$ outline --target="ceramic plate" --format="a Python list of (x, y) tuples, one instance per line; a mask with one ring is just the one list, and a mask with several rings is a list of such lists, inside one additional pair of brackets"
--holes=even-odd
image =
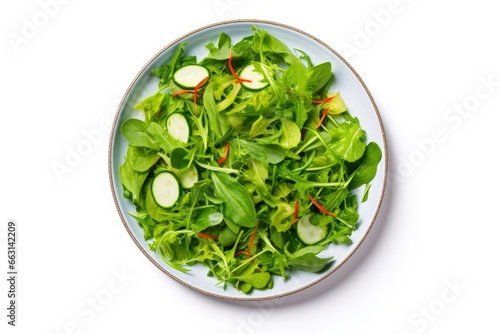
[[(148, 259), (169, 277), (195, 290), (218, 298), (238, 300), (258, 300), (275, 298), (298, 292), (315, 284), (331, 274), (347, 261), (368, 234), (375, 220), (381, 204), (385, 188), (387, 169), (387, 154), (385, 138), (382, 122), (376, 105), (367, 88), (357, 73), (340, 55), (327, 45), (309, 34), (295, 28), (274, 22), (255, 20), (241, 20), (221, 22), (204, 27), (187, 34), (172, 42), (151, 59), (138, 74), (129, 87), (122, 100), (115, 118), (111, 135), (109, 151), (109, 173), (112, 192), (119, 216), (134, 242)], [(192, 267), (190, 273), (183, 273), (171, 268), (156, 254), (150, 251), (147, 243), (143, 238), (143, 231), (134, 219), (127, 214), (128, 210), (135, 212), (133, 204), (122, 196), (123, 191), (119, 176), (119, 167), (124, 161), (128, 143), (119, 130), (123, 122), (131, 117), (140, 118), (141, 114), (132, 107), (144, 98), (156, 92), (158, 79), (151, 74), (151, 69), (158, 67), (170, 60), (181, 42), (186, 42), (185, 55), (196, 55), (200, 60), (208, 54), (205, 45), (211, 40), (216, 45), (221, 32), (225, 32), (235, 41), (252, 34), (251, 28), (254, 24), (258, 28), (263, 28), (286, 44), (291, 50), (298, 49), (305, 51), (316, 65), (327, 61), (331, 62), (335, 78), (330, 91), (340, 91), (352, 115), (358, 117), (367, 134), (367, 141), (377, 142), (382, 150), (383, 156), (375, 178), (372, 182), (368, 201), (361, 203), (358, 210), (360, 215), (359, 226), (352, 236), (353, 243), (348, 246), (331, 246), (319, 256), (334, 256), (335, 261), (328, 271), (318, 274), (303, 272), (294, 272), (291, 278), (286, 281), (276, 276), (274, 288), (270, 290), (255, 290), (249, 295), (242, 294), (230, 286), (225, 289), (213, 278), (207, 276), (207, 268), (201, 265)]]

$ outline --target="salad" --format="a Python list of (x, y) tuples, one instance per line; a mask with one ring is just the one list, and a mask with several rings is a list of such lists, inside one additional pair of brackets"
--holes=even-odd
[(188, 272), (190, 266), (200, 263), (207, 267), (207, 275), (214, 277), (214, 284), (230, 285), (246, 294), (255, 289), (272, 289), (275, 276), (289, 278), (295, 271), (322, 272), (333, 263), (334, 258), (320, 256), (326, 248), (350, 244), (350, 237), (359, 222), (358, 204), (368, 199), (371, 180), (375, 177), (382, 153), (377, 143), (369, 142), (359, 120), (350, 114), (339, 91), (330, 91), (334, 78), (330, 62), (317, 64), (302, 50), (290, 50), (287, 45), (263, 29), (254, 26), (247, 37), (234, 42), (227, 33), (220, 33), (217, 45), (211, 42), (206, 43), (207, 55), (202, 59), (185, 53), (186, 43), (180, 43), (169, 62), (151, 71), (158, 81), (158, 90), (133, 107), (143, 113), (144, 119), (129, 118), (122, 124), (121, 131), (129, 143), (124, 163), (120, 167), (120, 181), (123, 186), (123, 196), (135, 204), (136, 212), (128, 212), (142, 228), (150, 249), (160, 255), (167, 264), (181, 272)]

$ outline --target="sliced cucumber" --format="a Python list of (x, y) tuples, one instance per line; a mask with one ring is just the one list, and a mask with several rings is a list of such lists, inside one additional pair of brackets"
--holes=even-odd
[(250, 64), (243, 68), (240, 74), (240, 77), (247, 80), (249, 80), (252, 82), (242, 82), (242, 86), (246, 89), (252, 91), (259, 91), (268, 87), (270, 82), (262, 82), (265, 78), (261, 72), (258, 72), (253, 64)]
[(199, 178), (199, 174), (197, 169), (195, 165), (193, 163), (186, 173), (179, 176), (181, 183), (183, 188), (188, 189), (192, 188), (196, 182), (198, 182)]
[(298, 220), (297, 225), (297, 233), (301, 241), (308, 245), (312, 245), (317, 243), (325, 238), (328, 232), (328, 226), (314, 225), (310, 223), (310, 219), (315, 213), (310, 213)]
[(187, 89), (193, 89), (201, 82), (206, 78), (210, 77), (210, 73), (206, 67), (195, 64), (187, 65), (180, 68), (173, 74), (173, 80), (175, 84), (182, 88)]
[(161, 172), (155, 176), (151, 184), (151, 192), (156, 203), (160, 206), (164, 208), (169, 208), (173, 206), (179, 198), (180, 192), (180, 188), (179, 183), (173, 173), (169, 172)]
[(187, 143), (189, 139), (191, 129), (188, 121), (185, 114), (180, 113), (173, 113), (167, 118), (166, 122), (166, 126), (167, 130), (171, 136), (183, 143)]

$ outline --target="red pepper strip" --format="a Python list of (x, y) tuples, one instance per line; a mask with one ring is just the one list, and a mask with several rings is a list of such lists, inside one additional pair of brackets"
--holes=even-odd
[(252, 257), (251, 256), (251, 251), (254, 241), (257, 231), (258, 224), (257, 224), (250, 240), (249, 246), (247, 254), (248, 254), (248, 258)]
[(326, 107), (328, 108), (324, 108), (326, 109), (324, 110), (319, 122), (318, 123), (315, 127), (315, 129), (318, 129), (320, 127), (329, 111), (330, 107)]
[(294, 216), (294, 221), (291, 223), (294, 224), (298, 221), (298, 217), (299, 201), (297, 200), (295, 201)]
[(173, 93), (172, 96), (176, 96), (181, 95), (187, 93), (193, 93), (194, 95), (194, 111), (196, 115), (197, 103), (196, 104), (197, 100), (198, 92), (199, 91), (201, 86), (208, 80), (208, 76), (207, 76), (196, 85), (194, 89), (186, 89), (178, 91)]
[(316, 201), (314, 199), (309, 193), (308, 196), (312, 203), (324, 214), (329, 215), (333, 217), (336, 217), (336, 214), (328, 211), (320, 204)]
[(314, 104), (318, 104), (325, 103), (329, 102), (335, 98), (335, 96), (331, 96), (331, 97), (321, 100), (312, 100), (313, 105)]
[(187, 93), (193, 93), (196, 91), (192, 90), (179, 90), (181, 91), (177, 91), (172, 94), (172, 96), (176, 96), (181, 95)]
[(196, 85), (194, 91), (194, 109), (196, 115), (197, 98), (198, 92), (201, 86), (208, 80), (208, 76), (207, 76)]
[(197, 235), (202, 238), (207, 239), (217, 239), (218, 237), (219, 236), (214, 236), (202, 233), (198, 233)]
[(237, 79), (236, 83), (247, 82), (252, 82), (251, 80), (245, 79), (238, 76), (234, 70), (232, 64), (232, 50), (230, 49), (229, 53), (228, 66), (232, 75)]
[(229, 144), (227, 141), (224, 148), (224, 156), (220, 158), (217, 162), (217, 164), (221, 165), (222, 164), (226, 161), (228, 154), (229, 148)]

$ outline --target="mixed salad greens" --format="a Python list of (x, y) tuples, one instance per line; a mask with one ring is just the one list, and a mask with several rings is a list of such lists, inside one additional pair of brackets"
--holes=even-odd
[[(144, 120), (130, 118), (123, 123), (121, 130), (129, 144), (124, 164), (119, 169), (125, 197), (135, 204), (137, 212), (129, 212), (142, 228), (151, 250), (159, 254), (167, 264), (185, 273), (192, 264), (201, 263), (208, 268), (208, 275), (216, 278), (226, 288), (228, 284), (245, 293), (258, 289), (272, 289), (274, 274), (287, 278), (295, 271), (322, 272), (333, 262), (332, 257), (322, 258), (320, 253), (332, 244), (343, 245), (352, 243), (350, 237), (358, 223), (357, 202), (365, 201), (382, 155), (381, 148), (374, 142), (367, 143), (365, 132), (356, 117), (350, 115), (340, 93), (329, 91), (334, 78), (330, 62), (315, 65), (308, 55), (300, 50), (291, 51), (284, 43), (263, 29), (252, 27), (252, 34), (234, 43), (228, 34), (221, 32), (217, 46), (211, 42), (205, 45), (209, 53), (201, 61), (191, 55), (184, 55), (185, 43), (180, 44), (170, 61), (152, 72), (158, 79), (158, 91), (134, 106), (144, 112)], [(359, 200), (353, 190), (363, 186), (364, 190)]]

